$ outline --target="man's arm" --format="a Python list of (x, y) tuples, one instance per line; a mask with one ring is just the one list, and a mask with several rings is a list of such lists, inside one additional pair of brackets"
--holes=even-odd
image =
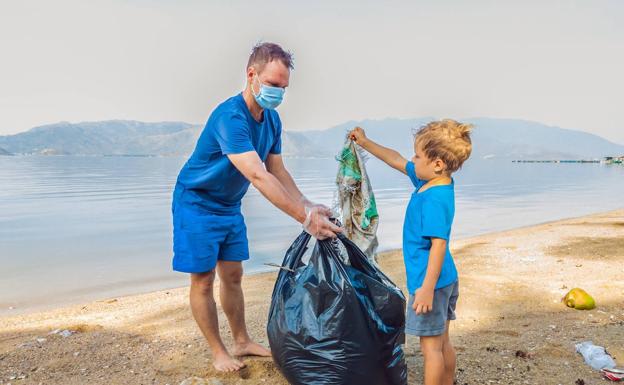
[(272, 203), (281, 210), (299, 222), (305, 224), (307, 230), (312, 229), (312, 234), (318, 238), (334, 237), (336, 233), (341, 231), (341, 229), (328, 221), (323, 215), (313, 215), (306, 221), (308, 215), (303, 203), (294, 198), (273, 174), (266, 170), (261, 160), (255, 151), (250, 151), (244, 153), (227, 155), (229, 159), (236, 168)]
[(275, 176), (292, 198), (299, 202), (303, 201), (304, 197), (303, 195), (296, 185), (292, 177), (288, 171), (285, 167), (283, 161), (282, 156), (278, 154), (269, 154), (265, 163), (268, 172)]
[(363, 129), (359, 127), (357, 127), (351, 131), (349, 135), (357, 144), (373, 155), (386, 163), (391, 167), (396, 169), (402, 173), (406, 174), (405, 168), (408, 161), (401, 154), (394, 150), (390, 149), (378, 144), (367, 137)]
[(433, 299), (435, 287), (441, 272), (444, 259), (446, 252), (447, 241), (445, 239), (437, 238), (431, 238), (431, 245), (426, 273), (422, 286), (416, 290), (413, 308), (417, 314), (426, 313), (432, 310)]

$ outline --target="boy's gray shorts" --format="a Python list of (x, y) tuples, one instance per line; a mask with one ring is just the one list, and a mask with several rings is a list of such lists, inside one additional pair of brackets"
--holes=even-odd
[(455, 310), (459, 294), (458, 281), (445, 287), (434, 290), (433, 306), (432, 310), (425, 314), (417, 315), (412, 307), (414, 300), (414, 294), (410, 295), (407, 307), (407, 311), (405, 332), (410, 335), (423, 336), (435, 336), (443, 334), (446, 328), (446, 324), (447, 320), (456, 320)]

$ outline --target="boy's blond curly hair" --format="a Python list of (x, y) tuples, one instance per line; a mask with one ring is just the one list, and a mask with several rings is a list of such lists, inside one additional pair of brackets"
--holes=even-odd
[(462, 165), (470, 156), (472, 148), (470, 133), (473, 126), (469, 124), (463, 123), (450, 119), (446, 119), (438, 121), (433, 121), (421, 127), (415, 134), (415, 143), (420, 146), (422, 150), (429, 159), (433, 160), (439, 158), (446, 164), (448, 172), (452, 173), (460, 169)]

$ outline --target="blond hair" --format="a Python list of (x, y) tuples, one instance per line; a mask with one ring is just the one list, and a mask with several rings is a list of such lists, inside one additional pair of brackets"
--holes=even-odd
[(472, 150), (472, 146), (470, 134), (473, 125), (458, 122), (451, 119), (446, 119), (438, 121), (433, 121), (421, 127), (415, 134), (415, 143), (420, 146), (425, 155), (431, 160), (440, 159), (446, 164), (448, 172), (452, 173), (460, 169), (462, 165), (469, 157)]

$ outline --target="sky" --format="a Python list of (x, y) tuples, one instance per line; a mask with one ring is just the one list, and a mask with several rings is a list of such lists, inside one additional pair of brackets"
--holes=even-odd
[(624, 145), (624, 1), (547, 1), (446, 1), (300, 1), (88, 0), (22, 0), (0, 2), (0, 135), (14, 134), (38, 125), (64, 121), (74, 122), (113, 119), (204, 123), (215, 106), (244, 87), (246, 62), (252, 46), (259, 41), (274, 41), (294, 53), (295, 63), (284, 103), (279, 109), (285, 130), (323, 129), (351, 120), (432, 116), (455, 118), (484, 117), (517, 118), (591, 132)]

